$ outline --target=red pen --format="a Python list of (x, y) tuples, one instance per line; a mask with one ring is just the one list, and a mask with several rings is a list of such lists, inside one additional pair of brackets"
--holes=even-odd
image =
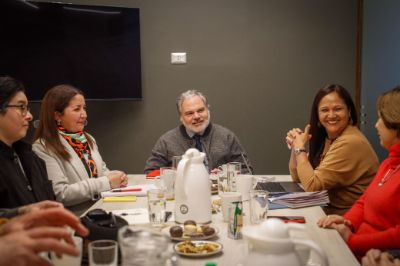
[(128, 188), (126, 189), (116, 189), (110, 191), (112, 192), (138, 192), (142, 190), (141, 188)]

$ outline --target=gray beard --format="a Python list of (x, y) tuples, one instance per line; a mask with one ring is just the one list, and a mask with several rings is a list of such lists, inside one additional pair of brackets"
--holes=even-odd
[(191, 126), (192, 125), (186, 125), (188, 124), (184, 123), (182, 119), (181, 120), (182, 124), (185, 126), (186, 130), (187, 130), (194, 133), (195, 134), (203, 133), (210, 123), (211, 115), (209, 111), (208, 119), (204, 122), (204, 123), (200, 130), (197, 129), (196, 131), (193, 130)]

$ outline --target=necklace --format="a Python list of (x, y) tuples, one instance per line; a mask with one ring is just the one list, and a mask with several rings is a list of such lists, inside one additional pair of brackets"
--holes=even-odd
[(400, 168), (400, 163), (393, 171), (391, 168), (389, 169), (388, 170), (384, 176), (381, 180), (378, 185), (378, 187), (380, 187), (396, 173)]

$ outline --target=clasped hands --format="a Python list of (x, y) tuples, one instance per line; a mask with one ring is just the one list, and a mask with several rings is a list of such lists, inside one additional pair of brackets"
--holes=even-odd
[(400, 261), (399, 259), (395, 259), (392, 255), (387, 252), (383, 252), (379, 250), (375, 249), (370, 249), (362, 259), (362, 265), (365, 266), (398, 266), (400, 265)]
[(329, 215), (320, 219), (317, 223), (318, 226), (324, 228), (336, 229), (346, 243), (352, 232), (351, 228), (353, 227), (352, 222), (346, 219), (342, 216), (336, 215)]
[(111, 171), (107, 176), (111, 187), (112, 189), (116, 188), (123, 187), (127, 186), (128, 182), (128, 178), (126, 174), (124, 172), (120, 171)]
[(300, 128), (294, 128), (287, 132), (286, 141), (287, 146), (289, 149), (296, 148), (304, 148), (307, 142), (311, 139), (311, 135), (309, 133), (310, 129), (310, 125), (306, 125), (306, 126), (303, 132)]

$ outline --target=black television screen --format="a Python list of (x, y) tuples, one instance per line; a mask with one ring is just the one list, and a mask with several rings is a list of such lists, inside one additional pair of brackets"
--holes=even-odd
[(135, 8), (78, 5), (70, 4), (15, 0), (0, 0), (0, 76), (9, 75), (22, 81), (26, 85), (28, 98), (32, 101), (40, 101), (48, 89), (59, 84), (70, 84), (80, 89), (84, 92), (86, 99), (96, 100), (105, 99), (111, 100), (118, 99), (142, 99), (141, 79), (140, 34), (139, 9)]

